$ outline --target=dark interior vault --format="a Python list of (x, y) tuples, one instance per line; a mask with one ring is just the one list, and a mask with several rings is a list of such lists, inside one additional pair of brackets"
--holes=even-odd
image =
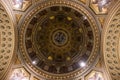
[(116, 0), (0, 0), (0, 80), (119, 80), (120, 76), (120, 34), (120, 1)]
[(25, 40), (25, 42), (28, 54), (32, 62), (33, 61), (34, 61), (36, 66), (42, 69), (51, 73), (60, 73), (58, 74), (67, 73), (73, 71), (81, 67), (79, 64), (80, 64), (80, 61), (86, 62), (91, 54), (94, 44), (94, 40), (93, 31), (88, 20), (85, 18), (86, 16), (68, 7), (60, 6), (54, 6), (45, 9), (41, 11), (34, 16), (30, 22), (26, 31)]
[[(44, 3), (39, 6), (39, 5), (30, 13), (28, 15), (24, 20), (20, 28), (19, 32), (20, 36), (19, 41), (20, 48), (19, 46), (20, 53), (24, 63), (28, 69), (30, 69), (32, 73), (34, 73), (44, 78), (46, 74), (47, 75), (48, 75), (47, 79), (62, 79), (66, 76), (68, 76), (72, 75), (78, 77), (87, 73), (90, 71), (91, 67), (95, 65), (98, 59), (99, 52), (99, 48), (100, 42), (99, 44), (100, 38), (100, 33), (99, 26), (97, 22), (86, 8), (75, 3), (70, 1), (64, 2), (65, 1), (62, 2), (58, 1), (51, 3), (53, 1), (49, 1)], [(69, 2), (75, 5), (79, 5), (80, 6), (72, 6), (68, 4)], [(71, 76), (65, 79), (70, 79), (75, 78)], [(49, 77), (53, 75), (56, 75), (51, 78)], [(45, 6), (44, 7), (44, 8), (41, 7)], [(38, 72), (35, 71), (40, 71)]]

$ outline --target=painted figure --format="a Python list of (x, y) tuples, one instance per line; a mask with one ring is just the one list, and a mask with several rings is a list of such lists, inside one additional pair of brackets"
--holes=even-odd
[(28, 76), (20, 69), (15, 69), (17, 70), (14, 70), (12, 75), (10, 79), (11, 80), (29, 80)]
[(17, 9), (21, 9), (23, 6), (23, 0), (13, 0), (13, 7)]
[(102, 12), (104, 7), (105, 9), (107, 6), (112, 0), (92, 0), (92, 1), (93, 4), (97, 4), (98, 8), (99, 11)]
[(95, 73), (93, 76), (88, 79), (89, 80), (104, 80), (100, 75), (99, 77), (99, 73)]

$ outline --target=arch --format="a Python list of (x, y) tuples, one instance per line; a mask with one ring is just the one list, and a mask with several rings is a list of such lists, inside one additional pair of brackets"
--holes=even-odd
[(102, 37), (102, 50), (104, 58), (105, 65), (108, 73), (109, 73), (109, 78), (110, 76), (111, 80), (118, 80), (119, 77), (120, 79), (120, 58), (119, 53), (120, 55), (119, 51), (120, 51), (119, 47), (120, 49), (120, 44), (117, 43), (120, 43), (120, 1), (118, 1), (113, 7), (109, 13), (106, 19), (103, 30)]
[(12, 16), (9, 14), (11, 14), (10, 10), (8, 10), (6, 5), (1, 1), (0, 2), (0, 80), (4, 80), (2, 79), (6, 78), (6, 76), (8, 73), (11, 67), (12, 62), (13, 64), (13, 59), (15, 59), (14, 55), (15, 53), (15, 49), (16, 51), (15, 46), (16, 46), (15, 41), (16, 41), (15, 36), (16, 36), (15, 33), (16, 32), (13, 21)]

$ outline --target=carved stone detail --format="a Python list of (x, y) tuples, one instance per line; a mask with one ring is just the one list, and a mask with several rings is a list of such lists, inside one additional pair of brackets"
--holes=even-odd
[(13, 56), (15, 43), (14, 42), (15, 40), (14, 29), (12, 21), (9, 16), (7, 12), (3, 6), (4, 5), (0, 4), (0, 79), (1, 80), (2, 77), (3, 79), (3, 77), (7, 71), (10, 66)]
[(110, 13), (107, 20), (106, 21), (103, 30), (104, 28), (103, 35), (103, 49), (102, 47), (103, 51), (104, 59), (106, 61), (104, 61), (107, 68), (107, 70), (110, 74), (111, 78), (114, 80), (118, 80), (120, 77), (120, 58), (119, 53), (120, 55), (119, 50), (120, 52), (120, 44), (119, 46), (120, 40), (120, 1), (115, 5), (115, 9), (114, 7), (111, 13), (110, 11)]
[[(93, 17), (87, 10), (87, 9), (79, 4), (75, 3), (74, 1), (64, 0), (49, 0), (51, 1), (46, 1), (40, 4), (34, 9), (30, 11), (32, 12), (29, 12), (28, 16), (26, 16), (24, 20), (22, 26), (21, 24), (20, 34), (19, 38), (20, 37), (19, 41), (20, 41), (19, 45), (21, 54), (22, 54), (21, 58), (24, 59), (24, 64), (25, 62), (26, 68), (28, 68), (32, 70), (30, 71), (36, 74), (40, 76), (38, 77), (40, 77), (51, 80), (57, 80), (55, 79), (60, 80), (71, 79), (75, 78), (74, 79), (77, 77), (80, 77), (86, 70), (90, 69), (90, 67), (96, 63), (95, 60), (97, 61), (96, 57), (97, 59), (99, 54), (98, 52), (99, 50), (99, 42), (100, 38), (99, 40), (100, 35), (99, 34), (99, 30), (98, 26), (99, 26)], [(87, 64), (85, 68), (69, 73), (65, 74), (52, 74), (44, 71), (35, 67), (30, 61), (29, 57), (28, 57), (24, 42), (25, 40), (24, 41), (26, 26), (28, 26), (29, 21), (34, 17), (34, 14), (38, 13), (40, 11), (45, 8), (52, 6), (56, 6), (54, 5), (58, 6), (60, 5), (69, 7), (74, 9), (85, 15), (88, 19), (89, 23), (90, 21), (90, 26), (92, 26), (93, 33), (95, 38), (94, 39), (94, 46), (92, 52), (92, 56), (90, 56), (90, 57)]]

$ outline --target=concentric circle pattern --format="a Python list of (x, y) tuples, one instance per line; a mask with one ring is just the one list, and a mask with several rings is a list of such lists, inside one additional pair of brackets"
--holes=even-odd
[(63, 29), (59, 29), (53, 32), (51, 38), (50, 38), (52, 41), (54, 45), (59, 46), (57, 47), (64, 46), (66, 43), (67, 45), (68, 39), (69, 41), (68, 37), (69, 37), (66, 31), (62, 30)]
[[(21, 28), (20, 33), (20, 50), (22, 54), (25, 61), (25, 64), (28, 65), (27, 67), (40, 76), (45, 77), (49, 79), (66, 79), (82, 74), (83, 72), (88, 70), (90, 66), (94, 64), (94, 60), (96, 60), (98, 54), (99, 46), (99, 31), (95, 21), (91, 19), (93, 18), (89, 16), (88, 17), (87, 11), (82, 7), (70, 6), (69, 1), (67, 3), (62, 0), (59, 1), (52, 2), (48, 2), (50, 1), (44, 3), (40, 6), (31, 12), (29, 16), (27, 16), (23, 25)], [(86, 64), (85, 68), (87, 69), (81, 68), (84, 66), (81, 66), (81, 62), (83, 62)], [(58, 3), (64, 5), (62, 6), (58, 6), (60, 5), (53, 6), (54, 4), (58, 4)], [(65, 78), (65, 75), (61, 75), (65, 73), (67, 77)], [(83, 8), (85, 10), (80, 10)], [(52, 77), (50, 76), (55, 75)], [(44, 7), (44, 8), (41, 7), (45, 6)]]
[[(84, 26), (84, 22), (82, 22), (83, 19), (78, 21), (76, 19), (83, 18), (82, 17), (83, 15), (74, 10), (71, 9), (67, 7), (54, 6), (46, 9), (37, 14), (37, 15), (38, 16), (33, 18), (28, 26), (26, 33), (26, 46), (27, 50), (32, 61), (36, 60), (34, 59), (39, 59), (38, 63), (37, 61), (37, 66), (49, 72), (54, 73), (66, 73), (77, 69), (80, 68), (79, 63), (80, 60), (85, 61), (89, 58), (89, 56), (85, 54), (87, 50), (90, 56), (93, 46), (94, 39), (92, 30), (90, 26), (88, 26), (89, 28), (89, 32), (86, 26)], [(42, 16), (38, 14), (44, 14), (41, 12), (45, 12), (46, 16)], [(70, 13), (69, 14), (65, 11), (67, 10), (72, 10), (68, 12)], [(28, 49), (32, 49), (32, 51), (30, 52), (28, 52), (30, 50)], [(87, 24), (89, 25), (89, 23), (86, 19)], [(49, 10), (49, 12), (46, 11)], [(79, 17), (77, 16), (78, 14), (79, 16)], [(32, 27), (29, 26), (32, 25)], [(43, 62), (43, 64), (40, 63)], [(60, 9), (61, 7), (61, 11)], [(75, 20), (75, 16), (76, 18)], [(71, 12), (72, 11), (74, 12)], [(32, 23), (33, 22), (35, 23)], [(75, 59), (77, 60), (74, 60)]]

